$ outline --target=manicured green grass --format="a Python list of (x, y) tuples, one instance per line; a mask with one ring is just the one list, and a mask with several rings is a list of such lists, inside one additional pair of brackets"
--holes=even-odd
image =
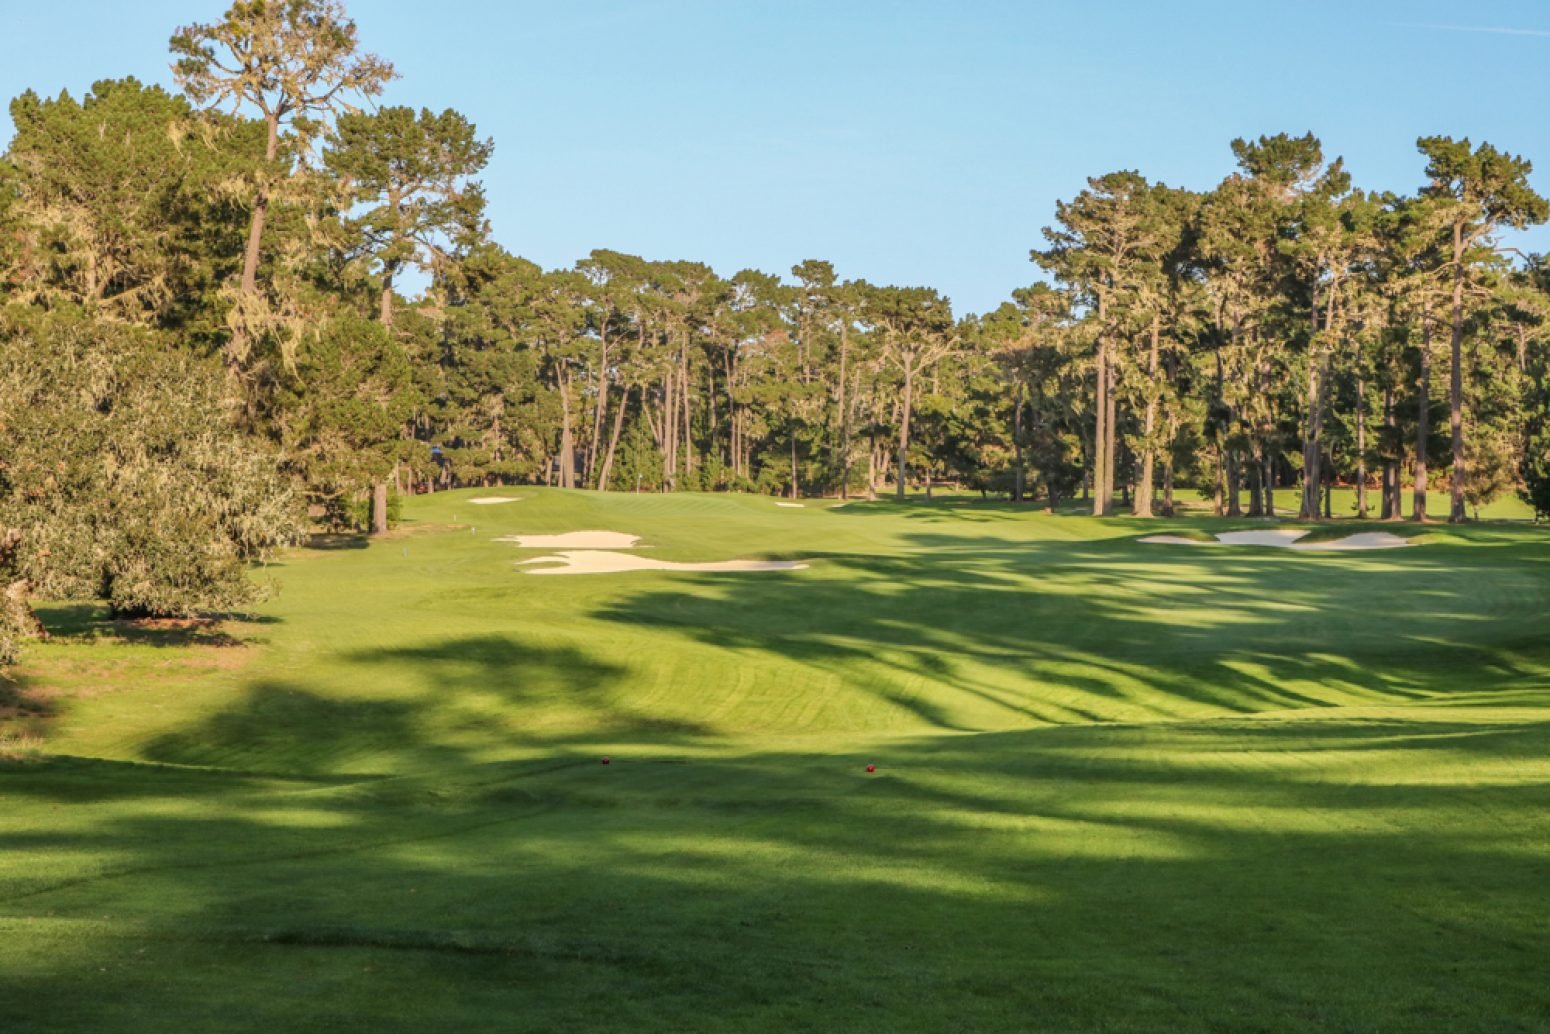
[[(1417, 549), (1344, 554), (1137, 544), (1142, 533), (1255, 526), (1252, 522), (1093, 520), (962, 499), (779, 509), (767, 498), (603, 495), (518, 489), (519, 503), (478, 508), (467, 491), (411, 501), (409, 527), (388, 542), (298, 552), (271, 571), (279, 596), (223, 631), (152, 632), (103, 624), (78, 607), (44, 612), (60, 635), (34, 650), (9, 693), (13, 761), (0, 764), (0, 1030), (810, 1030), (1528, 1031), (1550, 1028), (1550, 645), (1550, 538), (1526, 523), (1427, 528)], [(661, 558), (810, 557), (804, 572), (531, 577), (512, 563), (541, 553), (491, 541), (501, 533), (630, 531)]]

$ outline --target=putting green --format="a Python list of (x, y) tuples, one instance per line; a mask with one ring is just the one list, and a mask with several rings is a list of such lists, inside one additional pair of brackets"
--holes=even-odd
[[(1523, 523), (1426, 529), (1415, 548), (1359, 553), (1148, 547), (1142, 534), (1248, 529), (1253, 522), (1094, 520), (962, 500), (778, 508), (762, 497), (610, 495), (523, 489), (516, 505), (472, 505), (480, 490), (410, 500), (406, 530), (385, 541), (298, 552), (268, 572), (280, 590), (250, 621), (220, 630), (120, 630), (84, 608), (45, 608), (57, 638), (32, 650), (10, 695), (44, 718), (0, 778), (0, 1030), (518, 1029), (743, 1030), (1550, 1030), (1544, 971), (1550, 955), (1550, 539)], [(564, 578), (529, 578), (515, 562), (544, 554), (494, 539), (589, 529), (641, 536), (639, 555), (672, 562), (802, 558), (804, 571), (631, 571)]]

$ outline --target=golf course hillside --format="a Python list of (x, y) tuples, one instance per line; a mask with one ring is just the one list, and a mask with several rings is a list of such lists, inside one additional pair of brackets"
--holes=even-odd
[[(36, 604), (51, 637), (32, 645), (0, 685), (0, 1031), (687, 1031), (1536, 1031), (1550, 1029), (1550, 538), (1522, 520), (1459, 525), (1083, 517), (964, 497), (868, 502), (715, 494), (596, 493), (520, 486), (413, 496), (387, 536), (322, 535), (253, 572), (269, 598), (223, 621), (116, 621), (94, 604)], [(1392, 548), (1285, 548), (1230, 534), (1281, 528), (1303, 546), (1386, 530)]]

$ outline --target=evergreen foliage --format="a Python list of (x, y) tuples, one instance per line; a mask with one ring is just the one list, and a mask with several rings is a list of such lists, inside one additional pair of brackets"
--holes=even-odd
[[(1424, 181), (1413, 198), (1363, 192), (1312, 133), (1232, 141), (1237, 170), (1207, 192), (1170, 188), (1129, 169), (1098, 176), (1057, 210), (1034, 260), (1047, 276), (990, 313), (958, 315), (936, 290), (841, 279), (828, 261), (806, 260), (781, 276), (595, 250), (569, 269), (545, 270), (489, 241), (480, 176), (494, 148), (459, 111), (366, 106), (395, 74), (386, 60), (359, 51), (356, 27), (337, 0), (240, 0), (217, 21), (180, 28), (170, 42), (181, 95), (130, 80), (96, 82), (81, 99), (24, 94), (11, 104), (17, 130), (0, 165), (0, 306), (4, 312), (0, 531), (15, 530), (0, 571), (14, 595), (104, 595), (125, 612), (169, 614), (228, 608), (248, 597), (243, 566), (296, 535), (303, 502), (333, 526), (385, 529), (393, 495), (521, 481), (603, 490), (725, 490), (872, 497), (945, 482), (1052, 505), (1081, 491), (1095, 513), (1173, 514), (1189, 491), (1224, 515), (1274, 515), (1274, 488), (1301, 486), (1301, 517), (1329, 515), (1334, 484), (1354, 485), (1357, 515), (1392, 518), (1429, 516), (1427, 496), (1440, 470), (1450, 483), (1452, 520), (1510, 490), (1545, 501), (1545, 284), (1538, 262), (1510, 262), (1500, 231), (1545, 221), (1550, 206), (1528, 186), (1528, 160), (1448, 136), (1418, 140)], [(417, 297), (402, 293), (408, 270), (428, 278)]]

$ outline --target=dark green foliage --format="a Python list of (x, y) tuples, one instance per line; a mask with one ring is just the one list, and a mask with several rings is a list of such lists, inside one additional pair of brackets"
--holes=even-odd
[(242, 211), (227, 186), (248, 173), (262, 151), (262, 126), (251, 121), (195, 111), (185, 99), (131, 79), (98, 82), (78, 102), (67, 93), (47, 101), (28, 91), (10, 104), (16, 131), (0, 169), (0, 194), (14, 199), (8, 209), (16, 246), (5, 265), (15, 286), (14, 299), (44, 305), (75, 305), (117, 320), (175, 326), (197, 339), (205, 339), (222, 323), (216, 289), (240, 262)]
[[(390, 64), (360, 49), (356, 26), (337, 0), (242, 0), (214, 21), (179, 28), (170, 42), (182, 96), (130, 80), (97, 82), (81, 99), (24, 94), (11, 105), (17, 131), (0, 165), (0, 299), (11, 325), (87, 340), (51, 392), (99, 374), (113, 381), (99, 416), (65, 420), (75, 401), (27, 420), (58, 484), (135, 495), (172, 456), (184, 467), (209, 427), (233, 445), (194, 461), (205, 483), (272, 529), (291, 499), (310, 501), (334, 525), (357, 524), (368, 493), (525, 481), (568, 487), (874, 496), (944, 482), (1056, 504), (1082, 490), (1104, 514), (1124, 495), (1137, 516), (1173, 513), (1187, 487), (1227, 515), (1273, 513), (1275, 488), (1303, 480), (1302, 512), (1312, 517), (1327, 483), (1390, 484), (1382, 509), (1425, 470), (1435, 496), (1451, 481), (1456, 516), (1516, 487), (1533, 496), (1544, 410), (1544, 283), (1510, 268), (1494, 230), (1543, 221), (1548, 206), (1528, 185), (1529, 162), (1486, 144), (1423, 137), (1427, 184), (1412, 198), (1363, 193), (1311, 132), (1232, 141), (1236, 170), (1206, 193), (1166, 187), (1131, 169), (1096, 177), (1057, 210), (1037, 260), (1057, 285), (1035, 284), (989, 315), (961, 315), (934, 289), (841, 280), (831, 263), (809, 258), (782, 277), (597, 249), (570, 269), (546, 270), (488, 242), (480, 175), (494, 148), (462, 113), (401, 106), (362, 110), (394, 75)], [(164, 494), (84, 522), (0, 522), (23, 533), (16, 554), (40, 589), (107, 592), (130, 610), (214, 607), (241, 566), (268, 545), (166, 550), (237, 517), (178, 516)], [(134, 452), (117, 457), (106, 429), (144, 409)], [(420, 298), (404, 297), (402, 275), (413, 268), (431, 276)], [(5, 468), (26, 479), (29, 457), (12, 446)]]
[(617, 462), (617, 489), (624, 491), (658, 491), (662, 484), (662, 457), (656, 448), (649, 430), (641, 419), (631, 423), (622, 441)]
[(273, 419), (288, 466), (301, 478), (311, 501), (339, 510), (374, 483), (385, 480), (399, 462), (409, 457), (409, 444), (400, 433), (417, 402), (410, 365), (404, 350), (382, 324), (342, 311), (304, 341), (297, 353), (295, 374), (279, 385)]
[(486, 235), (483, 188), (470, 180), (488, 161), (494, 145), (476, 138), (473, 124), (451, 108), (439, 114), (389, 106), (370, 113), (351, 111), (338, 119), (336, 140), (324, 156), (327, 169), (340, 179), (356, 207), (347, 217), (348, 251), (376, 269), (381, 279), (380, 315), (384, 323), (392, 324), (394, 278), (403, 268), (441, 269)]

